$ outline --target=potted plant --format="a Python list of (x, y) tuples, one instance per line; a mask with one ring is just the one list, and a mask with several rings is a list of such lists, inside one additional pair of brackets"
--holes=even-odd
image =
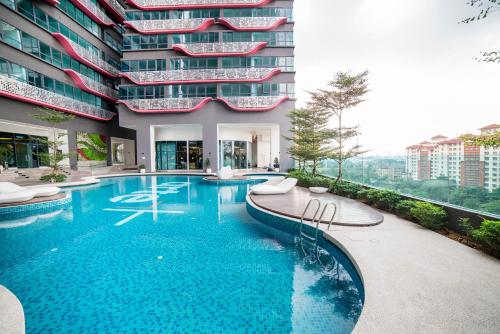
[(278, 157), (276, 157), (275, 156), (273, 165), (275, 172), (279, 172), (280, 170), (279, 171), (280, 166)]
[(205, 167), (206, 173), (210, 173), (208, 174), (212, 173), (211, 164), (210, 159), (208, 158), (206, 158), (205, 163)]
[(143, 164), (142, 164), (138, 166), (138, 169), (141, 174), (145, 174), (146, 172), (146, 166)]

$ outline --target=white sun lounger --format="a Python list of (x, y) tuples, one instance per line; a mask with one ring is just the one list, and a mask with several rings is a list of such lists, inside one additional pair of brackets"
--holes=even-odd
[(218, 178), (222, 180), (226, 180), (231, 178), (233, 174), (233, 172), (230, 166), (224, 166), (219, 170), (217, 174)]
[(251, 193), (259, 195), (269, 195), (286, 194), (294, 188), (297, 183), (297, 178), (288, 178), (275, 185), (263, 184), (254, 185), (250, 189)]
[(44, 186), (29, 188), (22, 187), (10, 182), (0, 182), (0, 204), (2, 204), (28, 201), (35, 197), (43, 197), (52, 196), (60, 192), (60, 188), (52, 186)]

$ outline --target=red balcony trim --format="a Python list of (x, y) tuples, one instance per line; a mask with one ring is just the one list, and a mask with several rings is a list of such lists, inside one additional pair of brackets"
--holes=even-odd
[(127, 3), (139, 9), (144, 10), (164, 10), (187, 9), (193, 9), (216, 8), (248, 8), (261, 7), (268, 4), (273, 0), (262, 0), (255, 4), (240, 3), (226, 4), (199, 4), (187, 5), (189, 4), (181, 5), (173, 5), (151, 6), (143, 6), (136, 3), (135, 0), (127, 0)]
[(60, 33), (52, 33), (52, 36), (58, 40), (59, 42), (68, 53), (75, 59), (95, 70), (101, 73), (110, 77), (116, 77), (118, 76), (106, 70), (101, 68), (78, 54), (77, 52), (72, 46), (69, 40), (65, 36)]
[(268, 31), (276, 29), (279, 26), (286, 23), (287, 22), (287, 18), (283, 17), (270, 26), (266, 27), (239, 27), (232, 24), (224, 18), (220, 18), (218, 19), (218, 23), (227, 27), (235, 31)]
[(95, 90), (90, 87), (87, 86), (85, 82), (81, 78), (79, 73), (71, 69), (64, 69), (64, 72), (70, 76), (77, 86), (79, 88), (94, 95), (96, 95), (105, 99), (109, 101), (115, 102), (118, 100), (105, 94), (103, 93)]
[(117, 104), (121, 104), (125, 105), (128, 109), (137, 113), (147, 113), (151, 114), (158, 113), (185, 113), (192, 112), (196, 111), (200, 109), (206, 104), (211, 101), (213, 101), (213, 98), (209, 97), (205, 97), (202, 101), (192, 108), (188, 109), (138, 109), (133, 107), (125, 100), (118, 100)]
[(60, 4), (61, 3), (57, 0), (46, 0), (46, 2), (48, 2), (50, 4), (55, 6)]
[(5, 97), (28, 103), (61, 111), (72, 114), (82, 117), (102, 121), (108, 121), (112, 118), (103, 118), (95, 116), (65, 108), (59, 106), (36, 100), (27, 97), (21, 96), (4, 91), (0, 91), (0, 95)]
[(125, 17), (124, 17), (109, 4), (108, 4), (106, 0), (99, 0), (99, 2), (111, 15), (121, 23), (125, 20)]
[(275, 108), (283, 102), (289, 99), (289, 98), (290, 97), (286, 96), (281, 98), (275, 103), (271, 106), (267, 107), (249, 108), (241, 108), (233, 105), (227, 100), (223, 98), (218, 98), (215, 100), (222, 102), (228, 107), (233, 110), (243, 112), (258, 112), (269, 111)]
[(252, 55), (257, 53), (258, 52), (262, 49), (266, 47), (267, 43), (268, 42), (260, 42), (257, 46), (250, 50), (245, 52), (231, 52), (223, 53), (225, 52), (213, 53), (193, 53), (178, 44), (176, 44), (172, 45), (172, 48), (176, 51), (184, 53), (189, 56), (192, 57), (230, 57), (234, 56), (235, 57)]
[(97, 16), (83, 4), (78, 0), (70, 0), (71, 2), (88, 16), (96, 22), (101, 25), (108, 26), (114, 26), (115, 24), (114, 22), (108, 23), (104, 21), (100, 18)]
[(143, 86), (148, 85), (159, 85), (182, 84), (191, 84), (214, 83), (235, 83), (239, 82), (252, 83), (263, 82), (280, 73), (282, 69), (276, 68), (272, 70), (272, 71), (262, 78), (258, 79), (226, 79), (204, 80), (185, 80), (163, 81), (141, 82), (133, 79), (125, 72), (120, 74), (120, 76), (129, 80), (133, 83), (137, 85)]
[(131, 23), (128, 21), (124, 21), (123, 25), (145, 35), (160, 34), (164, 34), (187, 33), (191, 33), (203, 31), (207, 29), (209, 27), (215, 24), (215, 19), (211, 18), (209, 19), (208, 19), (203, 23), (199, 26), (195, 28), (177, 29), (150, 30), (141, 30), (136, 27)]

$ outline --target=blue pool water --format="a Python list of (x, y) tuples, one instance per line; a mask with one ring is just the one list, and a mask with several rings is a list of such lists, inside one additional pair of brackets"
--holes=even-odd
[(11, 214), (0, 218), (0, 283), (12, 291), (21, 301), (25, 312), (27, 333), (324, 333), (350, 333), (361, 311), (363, 299), (363, 288), (353, 266), (340, 251), (332, 246), (324, 246), (322, 265), (305, 255), (295, 241), (295, 235), (274, 229), (252, 218), (246, 211), (245, 198), (249, 184), (222, 186), (205, 184), (200, 177), (175, 176), (142, 176), (105, 179), (98, 185), (71, 189), (71, 205), (29, 217)]

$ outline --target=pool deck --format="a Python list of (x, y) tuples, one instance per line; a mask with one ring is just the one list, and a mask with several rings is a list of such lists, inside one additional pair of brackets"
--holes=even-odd
[[(250, 198), (256, 205), (269, 211), (293, 218), (301, 219), (300, 218), (309, 200), (314, 198), (319, 199), (321, 203), (334, 202), (338, 208), (334, 218), (333, 223), (337, 225), (358, 226), (370, 226), (382, 223), (384, 216), (378, 211), (357, 201), (329, 193), (321, 194), (316, 194), (312, 193), (307, 189), (300, 187), (296, 187), (288, 193), (281, 195), (258, 195), (250, 194)], [(330, 205), (325, 212), (322, 222), (327, 224), (333, 213), (333, 209)], [(304, 218), (311, 221), (317, 206), (312, 204)]]
[(0, 284), (0, 333), (5, 334), (25, 334), (25, 322), (23, 309), (21, 304), (15, 295), (6, 288)]
[[(365, 304), (353, 333), (498, 333), (500, 328), (500, 261), (477, 250), (473, 249), (397, 216), (379, 211), (384, 220), (381, 224), (370, 226), (343, 226), (335, 225), (327, 232), (325, 223), (320, 225), (325, 237), (344, 251), (351, 259), (361, 276), (365, 289)], [(345, 202), (345, 206), (349, 206), (352, 202)]]

